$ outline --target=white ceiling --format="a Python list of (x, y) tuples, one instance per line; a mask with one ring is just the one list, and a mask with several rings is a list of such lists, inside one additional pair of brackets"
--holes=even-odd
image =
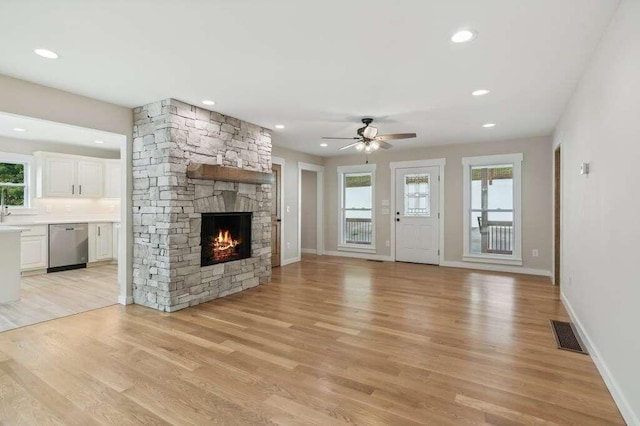
[[(4, 136), (12, 138), (52, 142), (88, 147), (113, 151), (119, 151), (123, 140), (124, 136), (112, 133), (43, 120), (0, 112), (0, 136)], [(95, 143), (96, 140), (104, 142), (101, 144)], [(25, 130), (22, 132), (16, 130), (16, 128)]]
[[(418, 138), (412, 141), (395, 141), (394, 146), (422, 146), (546, 135), (551, 133), (587, 62), (616, 7), (619, 0), (326, 0), (318, 1), (280, 0), (138, 0), (134, 1), (2, 0), (0, 7), (0, 73), (131, 107), (170, 97), (198, 105), (203, 98), (216, 100), (214, 110), (271, 128), (282, 122), (287, 128), (274, 131), (274, 144), (317, 154), (334, 156), (342, 142), (330, 140), (328, 149), (319, 147), (321, 136), (353, 136), (362, 116), (376, 117), (380, 133), (417, 132)], [(459, 28), (474, 28), (479, 34), (471, 44), (455, 45), (448, 38)], [(61, 60), (46, 60), (31, 53), (38, 46), (60, 53)], [(471, 97), (471, 90), (489, 88), (492, 94), (479, 98)], [(494, 129), (481, 128), (486, 121), (499, 124)]]

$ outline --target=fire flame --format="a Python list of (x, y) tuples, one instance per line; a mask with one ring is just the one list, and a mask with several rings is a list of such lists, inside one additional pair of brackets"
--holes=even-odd
[(231, 251), (241, 243), (241, 241), (233, 239), (229, 231), (227, 230), (220, 230), (218, 234), (214, 239), (214, 255), (219, 254), (225, 255), (225, 252)]

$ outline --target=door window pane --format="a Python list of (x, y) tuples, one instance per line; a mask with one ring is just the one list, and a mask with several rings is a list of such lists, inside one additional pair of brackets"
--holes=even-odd
[(422, 173), (420, 174), (411, 174), (405, 175), (404, 182), (404, 215), (411, 217), (430, 217), (430, 173)]

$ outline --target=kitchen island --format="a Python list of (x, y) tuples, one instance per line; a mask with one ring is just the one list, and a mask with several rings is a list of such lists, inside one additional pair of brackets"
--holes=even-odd
[(20, 296), (21, 261), (20, 257), (21, 251), (21, 240), (20, 238), (21, 232), (27, 230), (27, 228), (14, 226), (0, 225), (0, 303), (4, 303), (18, 300)]

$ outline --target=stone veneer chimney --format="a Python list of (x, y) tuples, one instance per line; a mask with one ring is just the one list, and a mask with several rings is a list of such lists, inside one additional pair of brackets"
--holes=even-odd
[[(230, 117), (171, 99), (167, 99), (134, 109), (133, 178), (133, 222), (134, 226), (133, 293), (135, 303), (169, 312), (204, 302), (268, 282), (271, 278), (271, 184), (247, 184), (191, 179), (187, 178), (187, 166), (191, 163), (217, 164), (217, 155), (221, 153), (224, 166), (237, 167), (238, 158), (242, 160), (242, 168), (271, 173), (271, 135), (270, 130)], [(200, 240), (201, 213), (232, 212), (253, 212), (251, 258), (201, 268)]]

